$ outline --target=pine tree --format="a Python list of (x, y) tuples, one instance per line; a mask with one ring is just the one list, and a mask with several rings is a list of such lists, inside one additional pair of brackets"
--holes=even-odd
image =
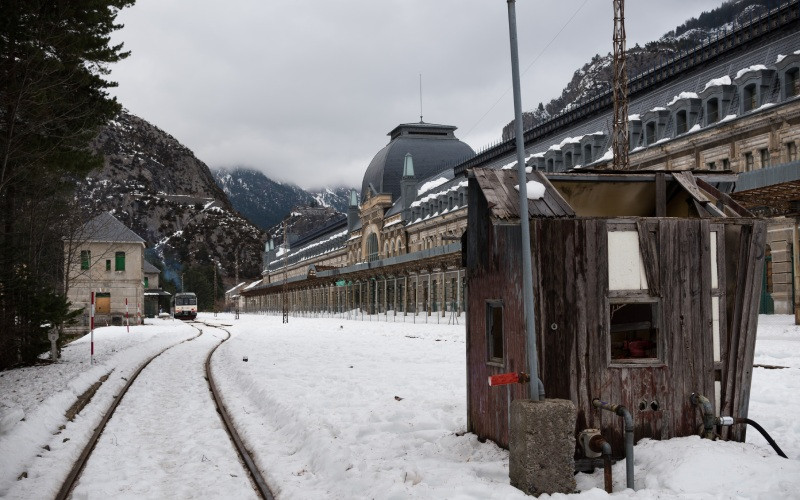
[(88, 145), (99, 129), (120, 110), (120, 105), (106, 91), (115, 84), (107, 79), (109, 65), (126, 57), (121, 44), (111, 45), (110, 34), (122, 26), (114, 23), (119, 10), (133, 4), (135, 0), (84, 0), (77, 2), (62, 0), (3, 0), (0, 4), (0, 369), (34, 360), (46, 340), (47, 324), (59, 324), (69, 318), (67, 304), (58, 284), (63, 272), (61, 245), (65, 218), (70, 217), (70, 194), (75, 176), (82, 176), (102, 164), (102, 159), (89, 152)]

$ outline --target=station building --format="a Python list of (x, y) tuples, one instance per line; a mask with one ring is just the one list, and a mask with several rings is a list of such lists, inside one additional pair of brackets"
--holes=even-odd
[[(797, 300), (798, 220), (800, 213), (800, 46), (800, 0), (791, 0), (695, 49), (681, 53), (643, 73), (629, 77), (629, 169), (659, 172), (688, 170), (709, 175), (726, 174), (716, 188), (757, 215), (769, 218), (761, 302), (762, 312), (791, 313)], [(463, 311), (465, 278), (461, 246), (467, 224), (467, 174), (475, 168), (515, 168), (515, 140), (511, 139), (477, 153), (456, 138), (454, 126), (415, 123), (400, 125), (391, 131), (389, 144), (377, 153), (365, 172), (360, 195), (353, 191), (347, 217), (319, 229), (286, 247), (267, 242), (262, 279), (247, 286), (241, 291), (242, 310), (281, 310), (282, 294), (286, 294), (290, 311), (340, 312), (354, 309), (393, 316), (411, 311), (444, 314)], [(609, 92), (572, 106), (569, 110), (524, 132), (527, 167), (553, 179), (570, 171), (591, 172), (599, 177), (612, 174), (611, 127), (613, 120), (613, 95)]]

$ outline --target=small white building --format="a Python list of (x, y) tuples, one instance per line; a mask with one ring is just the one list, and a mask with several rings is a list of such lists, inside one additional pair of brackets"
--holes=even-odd
[(129, 313), (132, 318), (136, 317), (137, 308), (143, 308), (145, 287), (144, 258), (145, 241), (111, 214), (103, 213), (83, 225), (73, 239), (65, 240), (65, 282), (66, 294), (72, 309), (84, 308), (82, 325), (89, 325), (90, 302), (91, 292), (95, 292), (95, 315), (97, 324), (111, 324), (121, 322), (126, 312), (126, 299)]

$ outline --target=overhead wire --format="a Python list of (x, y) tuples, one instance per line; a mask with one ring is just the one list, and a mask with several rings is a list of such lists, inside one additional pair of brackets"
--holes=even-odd
[[(535, 64), (564, 30), (572, 21), (588, 2), (590, 0), (584, 0), (582, 4), (578, 7), (557, 32), (541, 50), (537, 55), (525, 68), (521, 73), (523, 75)], [(464, 135), (466, 139), (470, 134), (485, 118), (505, 97), (511, 89), (510, 85), (479, 119)]]

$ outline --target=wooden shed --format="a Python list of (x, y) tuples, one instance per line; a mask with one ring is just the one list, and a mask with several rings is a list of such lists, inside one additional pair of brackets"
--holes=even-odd
[[(577, 431), (597, 427), (611, 443), (616, 456), (623, 454), (623, 428), (619, 416), (592, 408), (594, 398), (626, 406), (634, 418), (636, 440), (646, 437), (661, 439), (698, 434), (702, 414), (690, 404), (690, 393), (706, 395), (720, 415), (747, 417), (766, 226), (717, 188), (732, 180), (730, 176), (680, 172), (549, 174), (534, 172), (527, 177), (546, 186), (544, 197), (528, 202), (539, 370), (548, 398), (572, 399), (578, 410)], [(516, 170), (474, 169), (469, 174), (469, 210), (465, 252), (468, 286), (467, 342), (469, 431), (508, 447), (508, 410), (511, 399), (528, 397), (528, 385), (488, 387), (488, 376), (509, 372), (527, 372), (520, 259), (521, 250)], [(725, 429), (723, 437), (743, 441), (744, 425)]]

